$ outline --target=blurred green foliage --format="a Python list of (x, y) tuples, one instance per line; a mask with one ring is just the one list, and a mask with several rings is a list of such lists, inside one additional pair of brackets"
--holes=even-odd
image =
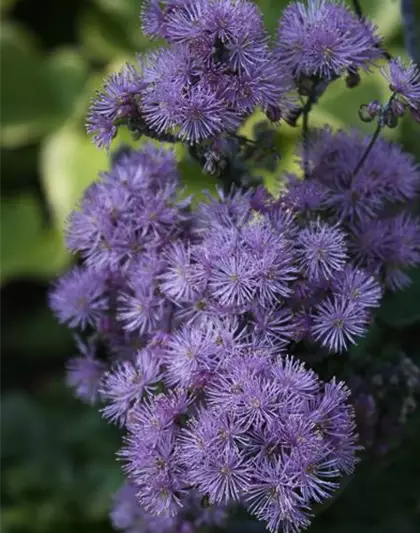
[[(138, 17), (141, 1), (135, 0), (2, 0), (1, 44), (1, 226), (2, 338), (2, 524), (4, 533), (68, 533), (75, 531), (108, 532), (107, 512), (110, 495), (118, 486), (122, 475), (113, 453), (118, 449), (118, 433), (100, 419), (98, 413), (74, 401), (63, 383), (65, 359), (72, 353), (72, 339), (67, 330), (56, 324), (47, 307), (46, 298), (48, 283), (69, 266), (71, 259), (64, 246), (63, 233), (66, 218), (86, 187), (108, 164), (108, 156), (92, 145), (84, 131), (84, 118), (90, 98), (106, 74), (156, 43), (152, 43), (140, 33)], [(409, 437), (391, 464), (382, 465), (377, 472), (360, 472), (336, 503), (316, 520), (311, 530), (326, 533), (414, 533), (420, 530), (418, 432)], [(342, 80), (334, 82), (311, 114), (311, 126), (330, 123), (335, 128), (354, 126), (369, 132), (373, 126), (360, 123), (357, 113), (358, 106), (374, 98), (386, 100), (388, 86), (378, 73), (363, 78), (361, 86), (349, 91)], [(401, 336), (420, 327), (420, 273), (416, 271), (412, 288), (387, 299), (379, 318)], [(398, 0), (370, 0), (362, 2), (379, 27), (392, 54), (404, 56)], [(276, 134), (276, 143), (282, 157), (274, 174), (264, 174), (269, 185), (283, 169), (293, 169), (295, 144), (299, 137), (299, 128), (281, 126)], [(177, 152), (184, 181), (191, 192), (215, 186), (212, 178), (201, 178), (197, 167), (187, 157), (184, 149), (178, 145)], [(420, 129), (406, 118), (396, 129), (386, 133), (419, 157)], [(268, 28), (273, 33), (286, 0), (259, 0)], [(256, 113), (244, 127), (244, 134), (251, 136), (253, 125), (263, 118)]]

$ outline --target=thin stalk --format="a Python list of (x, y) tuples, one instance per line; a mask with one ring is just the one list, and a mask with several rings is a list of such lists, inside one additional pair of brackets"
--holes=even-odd
[(366, 149), (355, 168), (353, 172), (353, 177), (354, 179), (363, 166), (365, 162), (377, 140), (379, 136), (379, 135), (383, 128), (383, 124), (381, 120), (379, 120), (375, 131)]
[[(353, 0), (353, 7), (355, 12), (357, 16), (361, 21), (365, 21), (365, 18), (361, 4), (359, 0)], [(382, 48), (380, 44), (376, 44), (375, 47), (378, 48), (381, 52), (384, 58), (388, 61), (392, 59), (392, 55), (386, 50)]]
[(385, 125), (384, 116), (387, 110), (391, 105), (396, 95), (395, 91), (391, 96), (387, 104), (386, 105), (384, 110), (378, 120), (377, 126), (367, 147), (360, 159), (353, 172), (353, 178), (355, 178), (363, 166), (366, 160), (374, 146), (381, 132)]
[(360, 3), (359, 0), (353, 0), (353, 4), (354, 10), (356, 14), (360, 19), (364, 18), (362, 8)]
[(315, 88), (308, 97), (307, 101), (302, 110), (302, 127), (303, 149), (303, 156), (304, 178), (308, 180), (309, 174), (309, 114), (312, 108), (313, 102), (313, 96), (315, 93)]
[[(237, 139), (241, 142), (247, 144), (252, 144), (259, 147), (259, 143), (256, 141), (240, 135), (236, 134), (232, 134), (232, 137)], [(274, 144), (266, 148), (269, 149), (275, 154), (278, 159), (282, 159)]]

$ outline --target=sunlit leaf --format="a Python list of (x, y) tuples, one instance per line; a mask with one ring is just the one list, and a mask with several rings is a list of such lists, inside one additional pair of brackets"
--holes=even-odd
[(46, 197), (58, 229), (63, 230), (66, 218), (75, 207), (83, 192), (88, 185), (97, 178), (99, 172), (108, 168), (109, 164), (109, 157), (107, 153), (99, 149), (91, 143), (84, 130), (72, 125), (67, 125), (46, 139), (41, 148), (41, 160), (40, 167), (42, 182)]
[(45, 58), (33, 47), (28, 46), (26, 40), (22, 38), (22, 31), (10, 25), (4, 25), (0, 34), (1, 44), (2, 78), (1, 85), (1, 144), (7, 147), (16, 147), (33, 141), (56, 128), (71, 114), (87, 82), (88, 71), (85, 62), (75, 51), (67, 50), (58, 51)]
[(27, 195), (23, 195), (12, 198), (3, 198), (1, 205), (1, 276), (2, 282), (21, 276), (31, 276), (50, 277), (63, 269), (68, 262), (68, 254), (64, 247), (60, 233), (56, 229), (47, 227), (42, 217), (41, 209), (35, 197)]

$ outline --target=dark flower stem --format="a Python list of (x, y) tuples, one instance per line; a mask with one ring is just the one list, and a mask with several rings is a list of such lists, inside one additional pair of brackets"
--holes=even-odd
[(255, 145), (258, 144), (255, 140), (249, 139), (246, 137), (236, 134), (232, 134), (233, 137), (237, 139), (243, 143), (250, 143)]
[(353, 0), (353, 2), (354, 10), (357, 16), (361, 19), (363, 18), (363, 13), (361, 5), (359, 1), (360, 0)]
[(354, 179), (363, 166), (372, 149), (375, 144), (377, 139), (378, 139), (379, 135), (383, 128), (383, 124), (381, 120), (379, 120), (375, 131), (366, 149), (358, 163), (355, 168), (353, 172), (353, 177)]
[[(358, 18), (359, 18), (362, 22), (365, 18), (361, 4), (359, 0), (353, 0), (353, 7), (356, 14)], [(382, 48), (382, 47), (379, 43), (374, 46), (380, 50), (384, 58), (388, 61), (392, 59), (392, 55), (386, 50)]]
[(401, 0), (401, 10), (403, 21), (405, 44), (409, 55), (413, 61), (420, 65), (420, 35), (418, 25), (416, 22), (416, 10), (414, 0)]
[(307, 101), (302, 110), (302, 115), (303, 119), (302, 126), (303, 150), (303, 156), (304, 178), (308, 179), (309, 175), (309, 115), (312, 108), (313, 102), (314, 104), (315, 86), (311, 93), (308, 97)]
[[(378, 120), (376, 129), (366, 149), (358, 163), (355, 168), (353, 172), (353, 178), (355, 178), (363, 166), (365, 162), (377, 140), (381, 132), (384, 127), (384, 120), (383, 116), (384, 114), (384, 110)], [(385, 112), (389, 108), (397, 93), (393, 93), (390, 98), (388, 102), (384, 107)]]

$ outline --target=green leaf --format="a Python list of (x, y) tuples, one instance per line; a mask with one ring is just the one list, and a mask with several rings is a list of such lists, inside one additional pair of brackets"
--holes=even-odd
[(63, 232), (66, 219), (77, 203), (86, 187), (97, 178), (99, 172), (107, 169), (109, 165), (108, 155), (93, 145), (83, 130), (79, 129), (76, 125), (68, 124), (45, 140), (41, 147), (40, 173), (45, 194), (57, 227)]
[(391, 327), (399, 328), (408, 327), (420, 322), (420, 269), (416, 269), (411, 274), (412, 283), (409, 287), (394, 294), (388, 294), (384, 299), (382, 305), (377, 314), (378, 318)]
[(0, 6), (1, 11), (3, 14), (13, 8), (17, 1), (18, 0), (2, 0)]
[[(118, 57), (127, 56), (134, 58), (136, 54), (151, 47), (157, 45), (141, 33), (140, 25), (138, 16), (139, 12), (139, 7), (137, 4), (137, 14), (131, 13), (128, 5), (124, 9), (116, 10), (110, 9), (104, 10), (96, 6), (90, 6), (82, 12), (79, 25), (80, 39), (86, 52), (91, 59), (107, 62), (113, 60)], [(102, 7), (102, 2), (96, 2)]]
[(113, 16), (121, 17), (126, 18), (134, 18), (140, 31), (140, 22), (139, 18), (142, 1), (136, 0), (94, 0), (94, 3), (104, 11), (108, 13)]
[(65, 119), (72, 114), (79, 105), (79, 101), (84, 105), (84, 95), (88, 82), (89, 71), (87, 62), (81, 56), (78, 52), (70, 48), (61, 48), (52, 53), (48, 58), (45, 65), (45, 75), (54, 93), (54, 103), (57, 108)]
[(1, 92), (1, 144), (6, 147), (16, 147), (35, 141), (40, 137), (56, 128), (72, 113), (86, 84), (88, 75), (87, 65), (75, 51), (61, 50), (44, 59), (34, 46), (30, 47), (24, 33), (15, 26), (4, 24), (0, 35), (2, 69)]
[[(323, 96), (321, 97), (318, 105), (314, 107), (314, 113), (319, 113), (324, 116), (324, 124), (327, 123), (335, 127), (331, 122), (327, 113), (333, 116), (335, 120), (339, 121), (341, 127), (352, 128), (356, 128), (368, 135), (373, 133), (375, 126), (371, 123), (365, 123), (360, 120), (358, 113), (360, 106), (376, 99), (383, 103), (387, 101), (391, 94), (389, 90), (388, 84), (378, 71), (370, 74), (361, 74), (361, 81), (359, 85), (352, 89), (347, 88), (343, 79), (339, 79), (331, 84)], [(388, 138), (398, 138), (401, 123), (396, 129), (384, 129), (384, 135)]]
[(40, 207), (36, 199), (28, 194), (11, 198), (2, 198), (1, 205), (1, 278), (2, 283), (16, 277), (24, 276), (49, 277), (62, 270), (68, 263), (69, 257), (64, 247), (60, 233), (55, 229), (45, 227)]

